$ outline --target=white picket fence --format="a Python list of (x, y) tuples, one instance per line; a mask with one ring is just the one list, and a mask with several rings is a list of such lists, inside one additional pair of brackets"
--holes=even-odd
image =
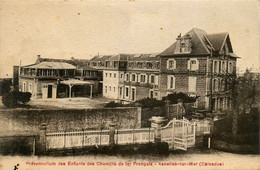
[(65, 131), (49, 133), (46, 134), (46, 141), (47, 139), (46, 145), (46, 149), (68, 148), (72, 148), (88, 146), (108, 145), (109, 143), (109, 130), (105, 130), (101, 131)]
[[(166, 126), (161, 128), (161, 138), (162, 142), (167, 142), (170, 149), (178, 149), (187, 150), (187, 148), (195, 146), (195, 137), (199, 135), (208, 134), (210, 133), (210, 121), (206, 120), (195, 120), (189, 121), (185, 118), (181, 120), (172, 119)], [(48, 133), (46, 135), (46, 149), (73, 148), (81, 148), (87, 146), (104, 146), (109, 145), (109, 130), (89, 131), (82, 131), (64, 131)], [(139, 129), (116, 129), (114, 137), (115, 143), (119, 145), (136, 144), (141, 144), (145, 143), (154, 142), (155, 134), (154, 128), (141, 128)]]
[(116, 130), (115, 141), (115, 143), (120, 145), (123, 144), (128, 144), (145, 143), (154, 142), (154, 129), (152, 128), (143, 128), (139, 129), (122, 129)]

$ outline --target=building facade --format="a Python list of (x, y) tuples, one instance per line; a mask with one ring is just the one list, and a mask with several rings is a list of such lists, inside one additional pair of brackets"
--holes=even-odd
[(238, 57), (234, 54), (228, 33), (208, 34), (204, 31), (199, 29), (194, 28), (183, 36), (180, 35), (176, 38), (176, 42), (160, 54), (161, 58), (161, 82), (160, 80), (161, 87), (160, 91), (163, 96), (173, 92), (183, 92), (188, 94), (191, 96), (199, 96), (198, 101), (198, 107), (201, 108), (217, 110), (222, 109), (227, 109), (230, 104), (230, 97), (226, 94), (228, 78), (236, 73), (236, 60)]
[[(84, 81), (92, 81), (95, 93), (104, 95), (104, 97), (120, 101), (132, 102), (147, 97), (152, 98), (161, 99), (171, 93), (180, 92), (186, 93), (190, 96), (198, 97), (197, 104), (198, 108), (211, 110), (228, 109), (230, 104), (230, 97), (226, 94), (229, 77), (236, 74), (236, 61), (238, 57), (234, 54), (230, 38), (228, 33), (224, 33), (208, 34), (200, 29), (194, 28), (182, 36), (177, 36), (176, 41), (169, 47), (160, 53), (152, 54), (125, 54), (96, 56), (89, 60), (77, 60), (73, 58), (69, 60), (44, 59), (39, 57), (35, 64), (22, 67), (20, 77), (20, 91), (30, 91), (36, 98), (52, 98), (68, 96), (68, 90), (66, 86), (60, 84), (60, 80), (65, 80), (73, 78)], [(90, 90), (88, 86), (74, 86), (74, 97), (78, 94), (84, 94)]]
[[(20, 67), (19, 84), (19, 90), (23, 92), (30, 92), (33, 98), (40, 98), (44, 99), (49, 98), (58, 98), (83, 96), (85, 97), (90, 96), (90, 89), (94, 94), (99, 94), (99, 82), (101, 79), (98, 75), (98, 71), (94, 69), (87, 66), (78, 65), (72, 60), (62, 60), (54, 59), (42, 58), (41, 59), (39, 55), (35, 63), (35, 64)], [(73, 80), (71, 79), (82, 80), (75, 82), (69, 81), (75, 84), (69, 84), (68, 80)], [(84, 83), (89, 81), (89, 86)]]

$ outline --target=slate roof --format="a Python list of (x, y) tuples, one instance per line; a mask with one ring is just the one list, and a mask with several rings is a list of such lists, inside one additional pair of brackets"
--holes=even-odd
[(107, 60), (110, 61), (127, 61), (128, 57), (128, 55), (126, 54), (117, 54), (119, 55), (114, 55), (108, 58)]
[(158, 61), (160, 60), (160, 56), (159, 58), (158, 53), (153, 53), (151, 54), (129, 54), (128, 59), (128, 61)]
[[(191, 40), (192, 48), (190, 55), (203, 54), (210, 54), (211, 48), (212, 45), (214, 49), (213, 48), (214, 53), (217, 53), (222, 50), (224, 43), (227, 42), (230, 49), (230, 53), (234, 53), (233, 52), (231, 44), (229, 37), (229, 34), (226, 32), (224, 33), (208, 34), (203, 30), (197, 28), (193, 28), (183, 36), (181, 37), (184, 37), (189, 34), (191, 36)], [(171, 56), (176, 55), (174, 52), (176, 47), (176, 43), (178, 42), (176, 42), (159, 54), (161, 56)]]
[(215, 50), (215, 51), (219, 51), (221, 50), (226, 39), (228, 35), (228, 33), (226, 32), (224, 33), (208, 34), (206, 36), (211, 43)]
[(77, 68), (73, 65), (68, 63), (62, 62), (43, 62), (36, 64), (32, 65), (24, 66), (24, 68), (31, 68), (46, 69), (75, 69)]

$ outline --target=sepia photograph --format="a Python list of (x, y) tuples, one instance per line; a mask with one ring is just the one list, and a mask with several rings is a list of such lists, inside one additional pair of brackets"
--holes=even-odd
[(249, 169), (260, 169), (259, 130), (260, 98), (260, 2), (256, 0), (233, 1), (205, 0), (172, 1), (168, 0), (57, 0), (0, 0), (0, 170), (67, 170), (98, 169), (102, 170), (153, 169)]

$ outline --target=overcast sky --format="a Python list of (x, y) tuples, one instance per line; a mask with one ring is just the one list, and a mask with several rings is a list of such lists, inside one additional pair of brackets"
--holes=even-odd
[(39, 53), (42, 57), (55, 58), (61, 58), (70, 59), (71, 57), (88, 59), (97, 54), (138, 53), (148, 53), (161, 52), (173, 43), (179, 32), (183, 34), (195, 27), (205, 30), (208, 33), (229, 32), (234, 52), (241, 57), (238, 63), (238, 68), (243, 69), (249, 67), (259, 71), (260, 62), (259, 45), (259, 19), (260, 13), (259, 2), (255, 1), (246, 1), (242, 2), (230, 1), (188, 1), (184, 2), (172, 1), (140, 1), (136, 0), (115, 2), (111, 1), (84, 1), (86, 0), (72, 1), (68, 0), (62, 1), (22, 1), (16, 1), (0, 2), (0, 74), (12, 73), (12, 65), (19, 65), (19, 61), (22, 60), (22, 65), (25, 65), (34, 63)]

